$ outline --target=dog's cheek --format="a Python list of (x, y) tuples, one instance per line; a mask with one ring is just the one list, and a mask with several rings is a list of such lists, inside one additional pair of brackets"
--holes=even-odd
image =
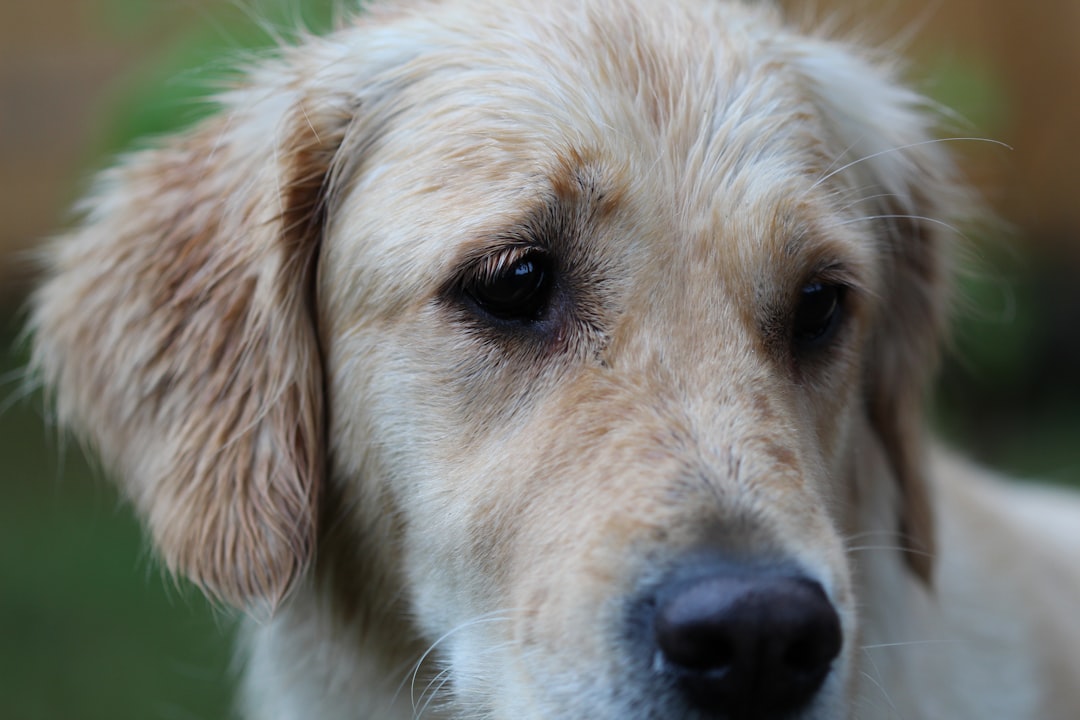
[[(809, 458), (818, 471), (813, 473), (814, 482), (835, 522), (841, 527), (845, 525), (851, 490), (850, 481), (850, 456), (855, 451), (859, 425), (864, 422), (861, 392), (861, 367), (856, 356), (842, 359), (833, 371), (833, 381), (824, 387), (812, 388), (798, 396), (796, 426), (802, 457)], [(852, 355), (856, 352), (845, 352)]]

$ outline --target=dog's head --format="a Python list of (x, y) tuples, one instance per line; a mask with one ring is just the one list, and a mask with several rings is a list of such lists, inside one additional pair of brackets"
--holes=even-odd
[(169, 567), (236, 606), (277, 605), (311, 572), (352, 576), (335, 591), (396, 600), (420, 642), (436, 642), (459, 707), (500, 717), (840, 717), (854, 662), (858, 604), (844, 538), (857, 525), (858, 488), (888, 486), (896, 507), (882, 532), (896, 534), (913, 576), (929, 583), (933, 538), (921, 470), (921, 394), (944, 322), (948, 220), (959, 193), (920, 99), (851, 47), (789, 31), (769, 10), (732, 3), (578, 0), (540, 4), (451, 0), (372, 16), (265, 62), (223, 101), (223, 113), (110, 171), (86, 205), (86, 223), (58, 243), (35, 305), (36, 359), (64, 422), (86, 437), (120, 479)]

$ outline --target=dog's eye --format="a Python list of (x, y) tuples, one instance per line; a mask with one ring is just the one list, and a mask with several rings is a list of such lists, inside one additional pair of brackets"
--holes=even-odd
[(465, 291), (481, 309), (500, 319), (532, 321), (540, 319), (547, 307), (551, 292), (552, 276), (548, 259), (543, 252), (531, 251), (524, 254), (512, 253), (493, 259), (480, 271), (475, 279), (465, 285)]
[(839, 324), (842, 316), (846, 290), (844, 286), (822, 282), (812, 282), (802, 288), (793, 319), (793, 342), (796, 350), (811, 350), (825, 343), (831, 338)]

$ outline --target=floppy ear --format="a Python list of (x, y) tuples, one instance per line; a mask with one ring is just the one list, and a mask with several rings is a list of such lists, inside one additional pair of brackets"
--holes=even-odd
[(223, 99), (224, 111), (183, 135), (136, 154), (104, 174), (84, 207), (85, 221), (50, 250), (48, 276), (33, 301), (34, 362), (55, 402), (59, 421), (90, 442), (136, 506), (169, 570), (184, 574), (212, 596), (239, 606), (276, 606), (311, 560), (324, 458), (322, 374), (312, 303), (327, 170), (348, 120), (348, 109), (324, 89), (314, 92), (309, 78), (276, 60)]
[(933, 573), (934, 523), (925, 473), (924, 403), (926, 388), (938, 362), (939, 347), (948, 324), (952, 250), (960, 239), (952, 225), (968, 216), (973, 202), (942, 143), (934, 140), (935, 115), (925, 99), (896, 82), (892, 70), (863, 60), (842, 47), (818, 45), (798, 61), (831, 136), (828, 144), (835, 164), (829, 170), (854, 198), (856, 210), (874, 224), (880, 248), (882, 288), (873, 322), (871, 349), (865, 369), (869, 420), (880, 438), (900, 489), (901, 503), (898, 530), (908, 566), (929, 584)]

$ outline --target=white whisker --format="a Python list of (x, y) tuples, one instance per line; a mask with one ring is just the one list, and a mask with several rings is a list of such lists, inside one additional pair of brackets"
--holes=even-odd
[(894, 703), (882, 683), (864, 670), (859, 673), (868, 680), (880, 693), (885, 702), (894, 713), (898, 712)]
[(944, 221), (929, 217), (909, 214), (880, 214), (878, 215), (865, 216), (853, 218), (837, 223), (838, 226), (843, 226), (860, 222), (879, 220), (902, 219), (925, 222), (941, 226), (964, 238), (964, 233), (956, 227)]
[[(408, 681), (413, 712), (416, 713), (418, 708), (417, 683), (421, 669), (427, 660), (441, 644), (454, 635), (472, 627), (483, 624), (508, 621), (513, 610), (500, 610), (482, 615), (462, 623), (448, 631), (431, 643), (414, 664), (411, 671), (402, 679), (393, 695), (394, 700), (399, 696)], [(440, 683), (440, 687), (448, 681), (448, 677)], [(436, 678), (445, 671), (436, 674)], [(424, 697), (422, 692), (419, 697)]]
[(951, 137), (947, 138), (936, 138), (898, 146), (866, 155), (825, 173), (822, 177), (813, 183), (809, 189), (812, 190), (842, 172), (864, 162), (887, 155), (915, 148), (934, 144), (952, 142), (975, 142), (993, 144), (1011, 150), (1011, 146), (1003, 142), (989, 138), (971, 137)]
[(887, 643), (880, 643), (860, 646), (862, 650), (870, 650), (886, 648), (915, 646), (932, 645), (955, 644), (955, 641), (949, 640), (917, 640), (913, 641), (906, 641)]
[(450, 680), (451, 672), (449, 668), (444, 668), (431, 679), (420, 695), (421, 698), (427, 697), (418, 710), (414, 702), (413, 720), (420, 720), (435, 700), (438, 695)]

